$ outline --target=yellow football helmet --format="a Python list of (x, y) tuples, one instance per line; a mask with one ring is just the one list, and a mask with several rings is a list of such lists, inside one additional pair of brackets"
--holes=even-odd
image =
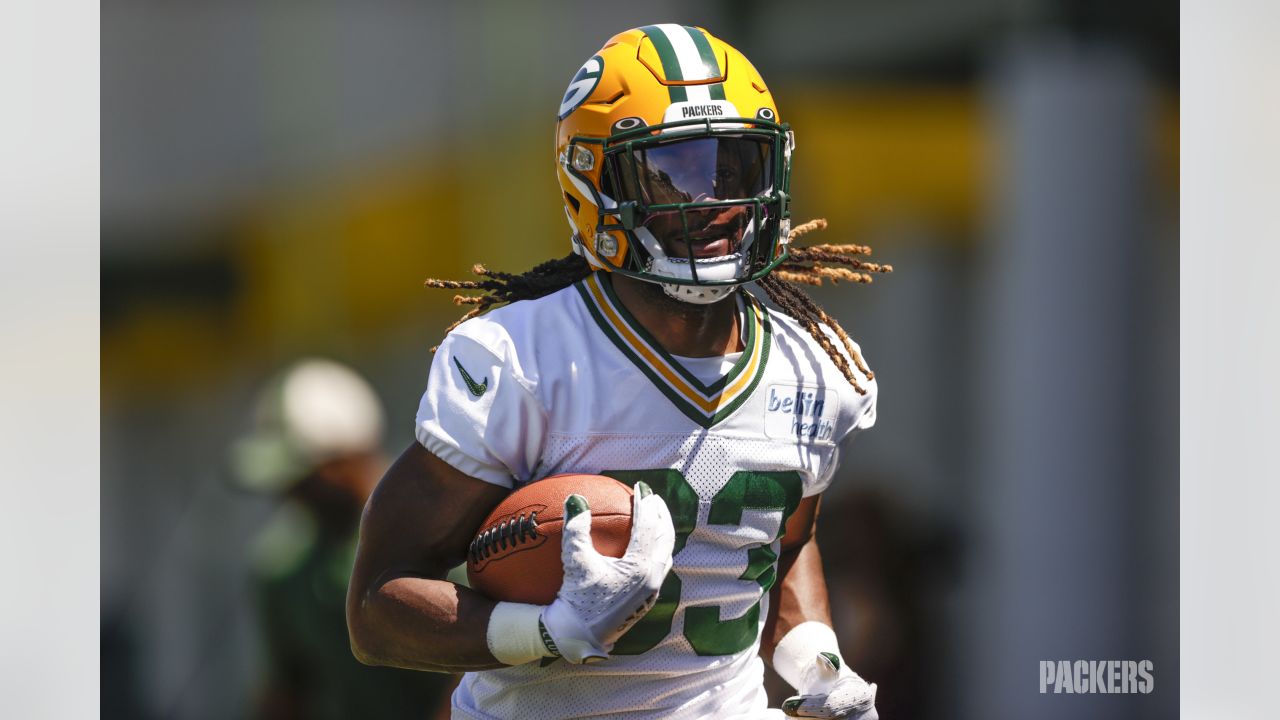
[(701, 28), (662, 23), (629, 30), (613, 37), (574, 75), (560, 104), (556, 137), (557, 176), (563, 192), (566, 216), (573, 232), (573, 248), (594, 267), (661, 284), (670, 296), (701, 305), (726, 297), (737, 285), (761, 278), (785, 259), (790, 222), (789, 185), (794, 135), (781, 121), (771, 92), (746, 56)]

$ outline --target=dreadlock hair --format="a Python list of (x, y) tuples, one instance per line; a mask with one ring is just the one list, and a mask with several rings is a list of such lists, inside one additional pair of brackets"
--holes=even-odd
[[(803, 247), (790, 246), (788, 258), (771, 273), (757, 282), (772, 302), (803, 325), (813, 338), (826, 352), (845, 378), (860, 395), (866, 392), (844, 356), (821, 327), (828, 327), (840, 342), (860, 373), (870, 380), (875, 377), (840, 324), (823, 310), (803, 289), (800, 285), (821, 286), (827, 281), (837, 285), (840, 281), (871, 283), (873, 274), (893, 272), (893, 267), (859, 260), (857, 256), (870, 256), (871, 247), (853, 244), (821, 244)], [(546, 261), (523, 273), (514, 274), (490, 270), (477, 262), (471, 272), (482, 279), (462, 281), (428, 278), (423, 285), (430, 288), (483, 291), (480, 295), (454, 295), (454, 304), (474, 306), (445, 330), (446, 335), (460, 324), (483, 313), (494, 306), (534, 299), (554, 293), (590, 275), (592, 269), (583, 256), (572, 253), (561, 258)], [(793, 241), (810, 232), (827, 228), (826, 219), (816, 219), (790, 229), (788, 240)]]

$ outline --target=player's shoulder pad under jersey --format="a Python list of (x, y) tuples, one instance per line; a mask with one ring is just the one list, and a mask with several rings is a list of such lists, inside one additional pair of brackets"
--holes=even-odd
[(507, 368), (511, 374), (529, 388), (537, 385), (539, 378), (537, 358), (547, 349), (544, 345), (557, 343), (566, 330), (565, 324), (574, 303), (578, 302), (576, 292), (570, 287), (537, 299), (520, 301), (494, 309), (484, 315), (466, 321), (452, 331), (441, 346), (442, 351), (453, 337), (465, 338), (486, 349)]
[(442, 342), (435, 355), (427, 388), (419, 405), (416, 420), (416, 437), (425, 448), (465, 474), (503, 487), (512, 487), (512, 479), (526, 480), (536, 465), (545, 428), (545, 414), (533, 391), (511, 366), (514, 355), (508, 355), (502, 347), (494, 348), (476, 339), (471, 332), (484, 329), (476, 326), (464, 329), (461, 325)]
[(525, 391), (533, 391), (532, 383), (525, 378), (522, 365), (522, 358), (514, 340), (503, 325), (485, 316), (469, 320), (453, 330), (438, 347), (432, 368), (431, 385), (472, 402), (488, 405), (500, 383), (514, 383), (524, 386)]
[[(866, 378), (858, 369), (843, 342), (832, 329), (822, 326), (822, 331), (853, 370), (865, 393), (859, 394), (853, 389), (822, 346), (800, 322), (782, 312), (773, 309), (770, 314), (774, 324), (775, 351), (770, 358), (787, 358), (810, 367), (796, 368), (800, 374), (817, 373), (827, 387), (836, 389), (841, 399), (840, 406), (842, 432), (835, 439), (840, 443), (856, 431), (868, 429), (875, 424), (879, 386), (876, 380)], [(850, 338), (850, 343), (855, 351), (862, 355), (861, 346)]]
[[(770, 309), (770, 317), (774, 324), (775, 334), (777, 341), (796, 343), (809, 348), (814, 354), (813, 360), (831, 362), (827, 352), (811, 334), (808, 329), (797, 320), (777, 309)], [(852, 365), (853, 361), (843, 342), (833, 330), (824, 325), (819, 325), (820, 329), (841, 355)], [(855, 351), (862, 354), (861, 345), (850, 337), (850, 343)]]

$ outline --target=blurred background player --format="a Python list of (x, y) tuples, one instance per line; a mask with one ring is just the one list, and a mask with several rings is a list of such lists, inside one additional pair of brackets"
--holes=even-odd
[(441, 713), (451, 682), (449, 676), (363, 666), (351, 656), (342, 608), (352, 564), (361, 508), (388, 463), (380, 450), (385, 418), (379, 399), (365, 380), (345, 365), (322, 359), (304, 359), (292, 365), (272, 379), (257, 397), (253, 431), (232, 446), (232, 461), (238, 482), (246, 489), (279, 497), (281, 505), (252, 544), (252, 583), (269, 668), (253, 714), (262, 718), (429, 718)]

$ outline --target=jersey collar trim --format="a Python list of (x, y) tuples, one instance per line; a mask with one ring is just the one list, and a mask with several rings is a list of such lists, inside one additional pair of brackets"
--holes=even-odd
[(704, 384), (668, 353), (625, 308), (614, 292), (606, 273), (597, 272), (575, 285), (592, 317), (615, 346), (688, 417), (701, 426), (709, 428), (729, 416), (751, 395), (763, 376), (771, 345), (771, 325), (767, 311), (753, 296), (743, 290), (746, 330), (745, 349), (741, 357), (725, 376), (710, 384)]

